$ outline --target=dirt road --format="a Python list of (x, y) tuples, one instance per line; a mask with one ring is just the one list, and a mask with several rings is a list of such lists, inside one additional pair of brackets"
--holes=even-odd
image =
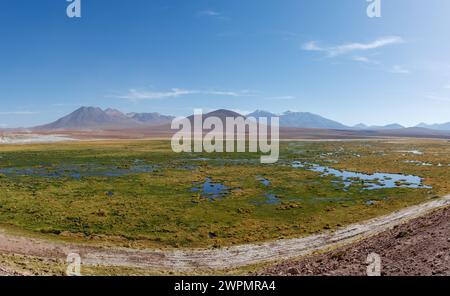
[(0, 276), (21, 276), (24, 275), (15, 271), (10, 270), (0, 267)]
[(386, 231), (375, 236), (325, 253), (306, 257), (299, 260), (287, 260), (270, 267), (259, 273), (263, 275), (353, 275), (363, 276), (367, 274), (367, 266), (366, 262), (368, 254), (377, 253), (380, 257), (381, 275), (397, 276), (401, 275), (420, 276), (443, 275), (450, 276), (450, 208), (444, 208), (412, 220), (407, 223)]
[(198, 271), (219, 270), (242, 267), (248, 265), (285, 260), (307, 255), (319, 250), (324, 250), (333, 246), (347, 244), (374, 235), (410, 220), (424, 215), (435, 209), (450, 205), (450, 195), (423, 204), (412, 207), (381, 217), (364, 222), (347, 226), (335, 232), (327, 232), (317, 235), (295, 239), (287, 239), (257, 244), (251, 244), (219, 249), (149, 250), (136, 250), (121, 248), (104, 248), (54, 242), (38, 239), (16, 236), (0, 232), (0, 253), (24, 255), (55, 259), (64, 259), (70, 253), (77, 253), (81, 255), (83, 264), (88, 265), (134, 267), (158, 270), (169, 270), (189, 272), (194, 270)]

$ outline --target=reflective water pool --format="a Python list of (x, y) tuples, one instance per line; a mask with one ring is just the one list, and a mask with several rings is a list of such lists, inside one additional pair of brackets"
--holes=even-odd
[(292, 162), (292, 167), (297, 168), (302, 168), (311, 171), (322, 173), (322, 176), (334, 176), (342, 179), (345, 189), (355, 184), (362, 184), (365, 190), (383, 189), (392, 188), (432, 188), (423, 184), (423, 179), (417, 176), (397, 174), (383, 173), (366, 174), (362, 173), (347, 171), (343, 171), (316, 164), (299, 162), (299, 161)]
[(200, 191), (202, 198), (207, 198), (211, 201), (224, 198), (226, 194), (228, 194), (230, 188), (219, 182), (214, 182), (209, 178), (208, 178), (202, 183), (194, 183), (194, 187), (190, 190), (195, 193)]
[(281, 204), (281, 200), (274, 194), (265, 194), (266, 201), (265, 202), (266, 204), (277, 205)]
[(157, 167), (153, 165), (141, 164), (143, 165), (133, 165), (128, 167), (110, 166), (96, 165), (91, 164), (87, 165), (82, 165), (60, 166), (56, 167), (50, 166), (46, 166), (26, 168), (0, 168), (0, 174), (13, 177), (27, 176), (51, 178), (69, 178), (80, 179), (83, 177), (119, 177), (134, 174), (154, 172)]
[(261, 176), (257, 176), (256, 180), (257, 179), (260, 183), (261, 182), (262, 185), (266, 186), (266, 187), (270, 185), (271, 182), (269, 182), (271, 181)]

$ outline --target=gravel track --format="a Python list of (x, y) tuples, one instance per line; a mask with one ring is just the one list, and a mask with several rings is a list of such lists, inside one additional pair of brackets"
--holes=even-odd
[[(415, 218), (425, 215), (438, 208), (450, 206), (450, 195), (442, 198), (435, 199), (426, 203), (400, 210), (391, 214), (348, 226), (333, 232), (327, 232), (302, 238), (281, 240), (256, 244), (250, 244), (217, 249), (143, 250), (136, 250), (124, 248), (109, 248), (95, 247), (77, 244), (70, 244), (12, 235), (4, 232), (0, 233), (0, 253), (25, 255), (53, 259), (65, 259), (68, 253), (79, 253), (84, 265), (117, 266), (183, 272), (232, 269), (254, 264), (277, 262), (312, 254), (318, 251), (342, 245), (347, 245), (378, 234), (403, 224)], [(3, 271), (0, 267), (0, 276)]]

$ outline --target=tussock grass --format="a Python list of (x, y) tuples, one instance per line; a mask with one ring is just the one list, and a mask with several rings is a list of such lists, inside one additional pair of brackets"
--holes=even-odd
[[(168, 141), (123, 141), (83, 142), (29, 145), (0, 145), (0, 168), (45, 168), (51, 171), (61, 167), (76, 166), (84, 173), (89, 169), (85, 166), (128, 168), (137, 160), (141, 163), (155, 165), (159, 168), (155, 172), (131, 174), (117, 177), (99, 176), (49, 178), (29, 175), (19, 176), (0, 174), (0, 224), (5, 228), (51, 239), (140, 248), (148, 247), (167, 248), (214, 247), (303, 236), (379, 216), (450, 192), (450, 147), (446, 141), (379, 141), (322, 142), (282, 142), (280, 163), (273, 165), (259, 165), (259, 155), (244, 153), (210, 154), (174, 154)], [(293, 160), (312, 162), (340, 169), (366, 173), (377, 172), (411, 174), (421, 176), (434, 189), (395, 189), (363, 190), (364, 184), (356, 184), (346, 192), (335, 177), (322, 177), (317, 173), (289, 166)], [(232, 188), (225, 198), (211, 202), (191, 190), (193, 182), (200, 182), (208, 178)], [(274, 193), (282, 202), (278, 205), (265, 203), (265, 193)], [(404, 161), (415, 160), (434, 164), (432, 166), (421, 166)], [(256, 179), (261, 175), (271, 181), (269, 188)], [(424, 153), (418, 156), (400, 151), (419, 150)], [(371, 205), (366, 204), (368, 200), (377, 202)]]

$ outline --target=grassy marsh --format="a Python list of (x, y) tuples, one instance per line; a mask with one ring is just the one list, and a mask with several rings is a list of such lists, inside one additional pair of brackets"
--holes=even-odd
[[(169, 141), (116, 141), (0, 146), (0, 169), (15, 168), (17, 173), (0, 173), (0, 224), (3, 228), (53, 239), (135, 247), (179, 248), (196, 247), (216, 247), (308, 235), (385, 214), (450, 192), (450, 145), (447, 141), (407, 140), (378, 140), (373, 141), (305, 142), (282, 142), (279, 162), (274, 165), (260, 165), (258, 155), (245, 153), (209, 154), (176, 154), (171, 151)], [(311, 162), (337, 169), (370, 174), (380, 172), (420, 176), (431, 189), (392, 188), (388, 189), (364, 190), (365, 182), (356, 182), (345, 191), (341, 179), (290, 166), (293, 161)], [(213, 201), (192, 190), (195, 185), (209, 179), (230, 188), (225, 197)], [(130, 170), (137, 163), (154, 167), (153, 171), (137, 172)], [(268, 193), (275, 195), (281, 203), (266, 203)], [(112, 170), (131, 171), (119, 176), (107, 174)], [(34, 174), (35, 170), (47, 172), (51, 177)], [(268, 186), (261, 183), (261, 177), (271, 182)], [(77, 179), (71, 174), (75, 169), (81, 176)], [(93, 169), (106, 174), (90, 174)], [(421, 155), (408, 151), (421, 151)]]

